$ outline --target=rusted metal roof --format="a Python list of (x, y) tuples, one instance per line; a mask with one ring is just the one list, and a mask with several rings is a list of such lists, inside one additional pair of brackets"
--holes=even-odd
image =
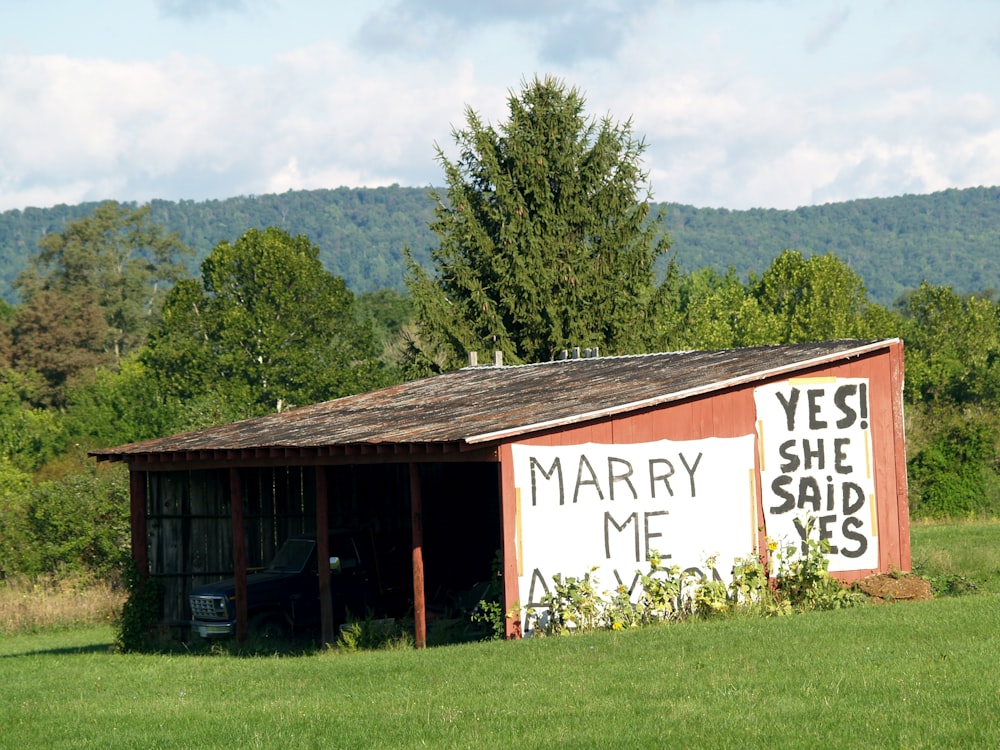
[(463, 451), (544, 430), (591, 421), (857, 357), (887, 348), (897, 340), (841, 340), (828, 342), (710, 351), (692, 351), (626, 356), (583, 358), (515, 366), (479, 366), (253, 419), (92, 452), (97, 459), (124, 461), (147, 459), (180, 461), (223, 457), (293, 455), (305, 450), (319, 451), (313, 455), (349, 455), (352, 450), (397, 450)]

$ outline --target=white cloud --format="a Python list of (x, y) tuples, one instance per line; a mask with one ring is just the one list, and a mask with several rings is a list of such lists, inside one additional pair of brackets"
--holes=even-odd
[[(657, 200), (736, 208), (767, 206), (789, 208), (813, 202), (995, 183), (1000, 170), (998, 132), (1000, 59), (995, 50), (1000, 15), (977, 23), (986, 4), (958, 4), (946, 12), (928, 2), (886, 3), (687, 2), (618, 4), (602, 0), (521, 0), (484, 4), (444, 0), (396, 0), (347, 6), (267, 0), (166, 1), (135, 7), (134, 26), (113, 26), (128, 45), (110, 45), (108, 31), (85, 13), (74, 14), (73, 52), (39, 53), (55, 44), (17, 40), (0, 50), (0, 209), (99, 199), (202, 198), (316, 187), (441, 184), (434, 143), (452, 155), (451, 128), (464, 126), (466, 104), (495, 124), (507, 118), (507, 94), (535, 75), (555, 74), (585, 93), (590, 114), (633, 120), (635, 134), (647, 139), (646, 161)], [(27, 26), (0, 11), (4, 33)]]

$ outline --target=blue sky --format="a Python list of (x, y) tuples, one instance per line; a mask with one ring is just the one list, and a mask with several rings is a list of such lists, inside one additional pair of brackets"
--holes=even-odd
[(0, 210), (96, 200), (207, 199), (315, 188), (442, 184), (442, 172), (434, 157), (435, 143), (450, 153), (452, 127), (462, 127), (467, 105), (495, 124), (505, 119), (507, 95), (533, 76), (555, 75), (585, 93), (590, 114), (631, 121), (648, 146), (644, 160), (655, 200), (734, 209), (790, 207), (1000, 183), (1000, 3), (989, 0), (515, 0), (478, 3), (459, 0), (99, 0), (4, 0), (0, 5)]

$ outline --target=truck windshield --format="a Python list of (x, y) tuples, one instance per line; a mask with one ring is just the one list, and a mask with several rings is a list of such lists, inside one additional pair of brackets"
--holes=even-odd
[(269, 570), (284, 572), (301, 572), (308, 562), (315, 544), (313, 540), (299, 539), (289, 539), (282, 546), (276, 554), (269, 566)]

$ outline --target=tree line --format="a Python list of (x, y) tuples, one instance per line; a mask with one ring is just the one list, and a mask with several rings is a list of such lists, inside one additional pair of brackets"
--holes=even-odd
[(20, 300), (0, 306), (0, 576), (76, 570), (104, 576), (121, 564), (127, 539), (127, 480), (120, 465), (95, 464), (86, 451), (305, 405), (462, 366), (468, 351), (503, 350), (506, 363), (544, 361), (575, 345), (617, 354), (688, 349), (714, 349), (844, 338), (902, 337), (906, 348), (906, 406), (911, 513), (915, 517), (996, 515), (1000, 510), (1000, 470), (996, 460), (1000, 429), (1000, 308), (991, 293), (965, 294), (946, 286), (920, 282), (889, 306), (873, 300), (858, 270), (833, 253), (815, 254), (778, 246), (761, 272), (744, 274), (734, 267), (686, 270), (674, 256), (667, 214), (651, 200), (641, 159), (645, 146), (628, 122), (590, 118), (581, 91), (546, 77), (509, 96), (510, 119), (494, 127), (469, 109), (465, 128), (455, 131), (458, 158), (437, 151), (448, 188), (431, 192), (429, 230), (437, 242), (425, 260), (404, 244), (397, 248), (407, 291), (386, 287), (359, 294), (323, 264), (320, 246), (311, 237), (274, 226), (247, 229), (219, 242), (191, 271), (193, 249), (153, 218), (152, 207), (107, 202), (45, 236), (14, 284)]
[[(672, 256), (686, 273), (708, 268), (724, 273), (732, 266), (744, 281), (751, 272), (759, 273), (771, 262), (777, 249), (795, 248), (807, 256), (832, 253), (863, 276), (870, 298), (887, 306), (923, 281), (950, 286), (963, 295), (1000, 288), (1000, 187), (980, 187), (890, 198), (865, 199), (787, 210), (764, 209), (736, 210), (697, 207), (676, 203), (650, 203), (650, 215), (665, 214), (663, 227), (671, 239)], [(430, 251), (438, 242), (430, 226), (434, 210), (426, 188), (392, 186), (379, 188), (336, 188), (204, 201), (150, 201), (150, 221), (178, 237), (192, 252), (186, 262), (191, 273), (220, 241), (231, 241), (250, 229), (280, 228), (292, 235), (305, 235), (319, 247), (322, 264), (357, 294), (389, 288), (405, 292), (404, 245), (424, 268), (430, 269)], [(68, 223), (91, 215), (99, 202), (0, 212), (0, 297), (16, 303), (15, 278), (26, 268), (42, 237), (63, 231)]]

